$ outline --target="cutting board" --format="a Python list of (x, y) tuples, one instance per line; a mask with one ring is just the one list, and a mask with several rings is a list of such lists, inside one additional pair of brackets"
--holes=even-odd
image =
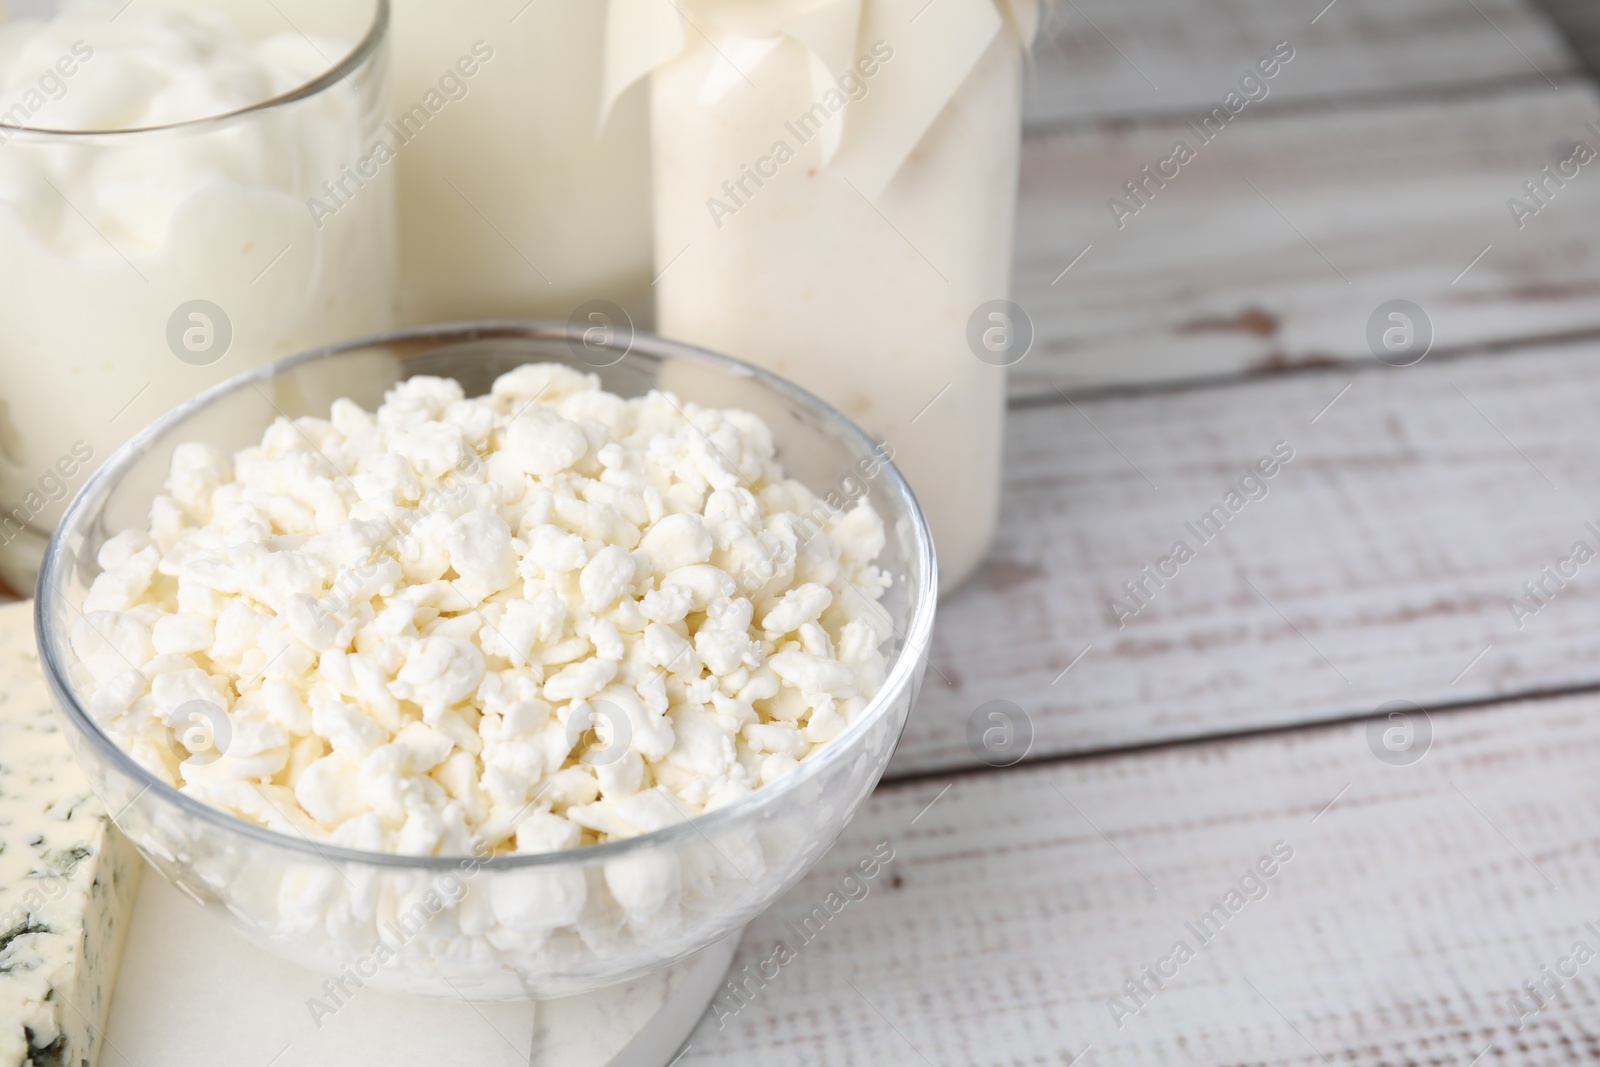
[(610, 990), (555, 1001), (498, 1003), (422, 999), (358, 990), (339, 1012), (316, 1023), (306, 1001), (321, 994), (322, 977), (260, 950), (172, 887), (154, 870), (144, 871), (107, 1028), (103, 1067), (346, 1067), (358, 1064), (415, 1067), (662, 1067), (671, 1062), (719, 987), (738, 944), (738, 932), (669, 970)]

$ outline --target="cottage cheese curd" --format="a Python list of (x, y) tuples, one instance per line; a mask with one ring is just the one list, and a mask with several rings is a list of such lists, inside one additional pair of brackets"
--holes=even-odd
[(307, 35), (287, 29), (275, 15), (272, 32), (255, 36), (221, 12), (191, 13), (157, 3), (80, 0), (51, 18), (0, 22), (0, 319), (0, 571), (19, 588), (30, 585), (38, 551), (75, 485), (41, 490), (63, 457), (91, 455), (92, 462), (72, 465), (76, 483), (144, 423), (210, 385), (270, 359), (390, 325), (394, 234), (392, 177), (382, 173), (332, 219), (316, 219), (305, 203), (365, 151), (380, 120), (381, 65), (371, 56), (335, 84), (296, 102), (201, 122), (257, 105), (311, 82), (351, 53), (351, 39), (317, 32), (317, 23), (296, 13)]
[[(858, 717), (884, 679), (888, 615), (877, 603), (890, 580), (873, 562), (886, 545), (883, 522), (867, 502), (835, 512), (781, 471), (767, 425), (747, 412), (701, 408), (658, 391), (630, 401), (602, 391), (595, 376), (537, 363), (500, 376), (487, 396), (468, 400), (455, 380), (416, 376), (392, 388), (376, 414), (340, 399), (326, 418), (278, 419), (257, 446), (230, 457), (205, 444), (180, 445), (147, 530), (121, 532), (105, 543), (70, 644), (95, 681), (89, 714), (149, 771), (193, 797), (270, 828), (360, 849), (422, 855), (548, 852), (648, 833), (729, 803), (789, 773)], [(589, 894), (552, 874), (536, 893), (492, 882), (487, 904), (507, 928), (542, 931), (576, 921)], [(648, 854), (606, 866), (606, 890), (628, 915), (654, 915), (679, 892), (679, 873)]]

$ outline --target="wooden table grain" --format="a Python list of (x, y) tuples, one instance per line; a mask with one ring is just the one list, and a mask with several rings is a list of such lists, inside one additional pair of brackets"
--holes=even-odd
[[(1520, 217), (1507, 204), (1582, 141), (1600, 151), (1600, 91), (1584, 61), (1600, 54), (1600, 19), (1573, 0), (1064, 0), (1051, 8), (1030, 74), (1014, 292), (1038, 331), (1034, 351), (1013, 370), (1002, 532), (978, 577), (943, 603), (924, 693), (884, 783), (826, 860), (747, 933), (732, 981), (682, 1053), (680, 1064), (1121, 1065), (1127, 1064), (1569, 1065), (1600, 1058), (1600, 777), (1600, 560), (1600, 508), (1600, 171), (1585, 167)], [(1196, 159), (1119, 221), (1107, 202), (1160, 158), (1278, 41), (1296, 56)], [(1373, 358), (1368, 320), (1389, 301), (1411, 301), (1432, 328), (1427, 358), (1405, 367)], [(994, 708), (1010, 709), (1008, 746), (973, 749), (968, 724)], [(876, 849), (894, 857), (872, 881), (846, 882), (853, 864)], [(1181, 539), (1195, 552), (1160, 583), (1150, 578)], [(1269, 479), (1242, 480), (1273, 452), (1292, 454)], [(1235, 489), (1247, 502), (1197, 531)], [(762, 977), (779, 941), (793, 957)]]

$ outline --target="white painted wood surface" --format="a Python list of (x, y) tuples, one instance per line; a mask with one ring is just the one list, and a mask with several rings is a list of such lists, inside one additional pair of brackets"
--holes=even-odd
[(1536, 10), (1521, 0), (1333, 0), (1068, 0), (1045, 0), (1045, 19), (1035, 52), (1025, 116), (1035, 126), (1179, 112), (1220, 98), (1260, 54), (1282, 39), (1306, 50), (1293, 79), (1284, 79), (1269, 99), (1276, 104), (1448, 91), (1487, 82), (1560, 80), (1576, 66), (1560, 36)]
[[(1600, 872), (1600, 799), (1593, 769), (1600, 760), (1600, 701), (1591, 696), (1434, 715), (1432, 748), (1413, 766), (1388, 766), (1372, 755), (1363, 724), (883, 786), (834, 850), (805, 881), (749, 929), (735, 967), (755, 966), (786, 938), (798, 955), (720, 1029), (714, 1016), (701, 1022), (682, 1065), (997, 1065), (1336, 1064), (1437, 1065), (1497, 1064), (1573, 1065), (1600, 1056), (1596, 959), (1552, 1003), (1517, 1032), (1509, 998), (1584, 941), (1600, 953), (1600, 908), (1591, 889)], [(882, 840), (892, 843), (895, 860), (806, 945), (789, 926), (825, 900), (854, 862)], [(1189, 928), (1280, 840), (1294, 855), (1203, 947)], [(1196, 952), (1138, 1013), (1115, 1022), (1107, 1000), (1184, 938)]]
[[(1600, 329), (1600, 161), (1585, 167), (1519, 230), (1506, 202), (1530, 181), (1580, 139), (1600, 152), (1600, 94), (1576, 81), (1557, 92), (1543, 82), (1490, 95), (1392, 102), (1321, 112), (1242, 113), (1204, 147), (1183, 120), (1039, 132), (1025, 140), (1013, 291), (1038, 331), (1031, 353), (1011, 370), (1012, 395), (1035, 397), (1117, 383), (1183, 380), (1341, 361), (1372, 362), (1365, 328), (1372, 312), (1385, 301), (1408, 298), (1433, 317), (1438, 352)], [(1174, 178), (1118, 229), (1107, 203), (1129, 182), (1171, 155), (1177, 137), (1199, 152)], [(1275, 81), (1292, 80), (1298, 57)]]
[[(941, 605), (928, 681), (891, 769), (895, 774), (971, 765), (967, 720), (985, 701), (1009, 699), (1032, 717), (1035, 757), (1366, 714), (1387, 699), (1457, 703), (1593, 683), (1600, 674), (1600, 586), (1587, 569), (1519, 628), (1507, 602), (1582, 539), (1600, 550), (1585, 521), (1600, 523), (1600, 418), (1600, 343), (1589, 342), (1500, 354), (1264, 378), (1228, 386), (1014, 408), (999, 540), (976, 579)], [(1248, 505), (1206, 546), (1187, 529), (1281, 439), (1295, 448), (1295, 458), (1266, 483), (1271, 495)], [(1181, 537), (1198, 553), (1120, 629), (1108, 603), (1146, 565), (1155, 565)]]
[(1563, 31), (1577, 57), (1591, 74), (1600, 69), (1600, 9), (1589, 0), (1533, 0), (1536, 7)]

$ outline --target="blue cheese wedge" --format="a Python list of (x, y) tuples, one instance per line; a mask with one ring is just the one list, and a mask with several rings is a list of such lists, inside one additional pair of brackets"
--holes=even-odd
[(75, 762), (53, 710), (40, 671), (33, 634), (31, 602), (0, 606), (0, 1067), (93, 1067), (100, 1053), (111, 992), (142, 863), (133, 849), (115, 828)]

